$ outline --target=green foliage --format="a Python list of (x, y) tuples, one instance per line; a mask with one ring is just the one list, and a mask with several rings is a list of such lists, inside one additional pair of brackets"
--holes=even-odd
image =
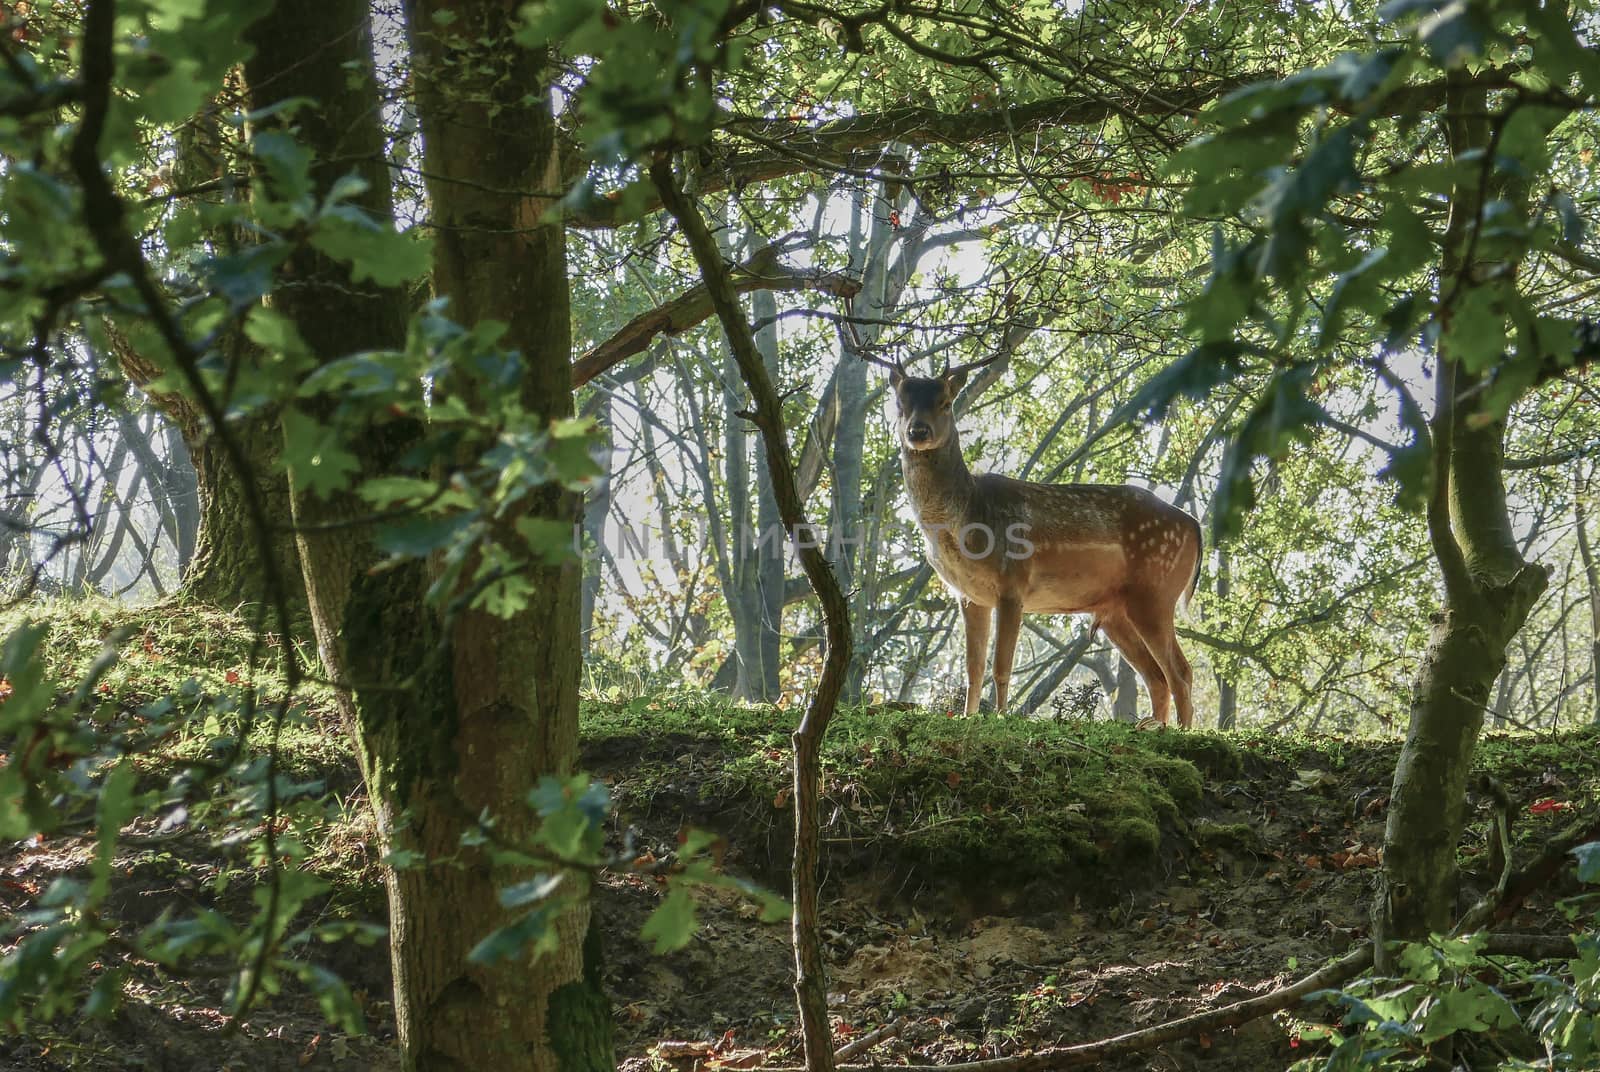
[[(1441, 1044), (1474, 1036), (1486, 1038), (1497, 1055), (1480, 1066), (1506, 1072), (1591, 1069), (1600, 1058), (1600, 912), (1595, 911), (1598, 895), (1591, 893), (1565, 902), (1567, 915), (1581, 924), (1572, 936), (1575, 952), (1554, 968), (1485, 952), (1492, 936), (1484, 932), (1458, 937), (1433, 936), (1428, 942), (1407, 944), (1397, 956), (1398, 978), (1365, 978), (1340, 991), (1322, 991), (1308, 996), (1307, 1001), (1325, 1001), (1339, 1013), (1339, 1026), (1298, 1021), (1299, 1039), (1328, 1043), (1325, 1053), (1295, 1062), (1291, 1072), (1363, 1068), (1376, 1072), (1423, 1067)], [(1585, 871), (1583, 850), (1578, 851), (1580, 879), (1593, 883), (1600, 874)]]
[[(14, 741), (11, 761), (0, 767), (0, 826), (7, 841), (71, 842), (78, 825), (90, 828), (85, 863), (60, 875), (4, 927), (8, 953), (0, 962), (0, 1022), (15, 1031), (38, 1025), (75, 1008), (94, 1016), (110, 1015), (122, 998), (118, 971), (104, 972), (86, 993), (81, 982), (110, 950), (127, 951), (179, 973), (200, 963), (231, 965), (226, 1003), (238, 1012), (255, 996), (275, 994), (290, 977), (310, 989), (332, 1020), (354, 1034), (362, 1030), (359, 1009), (343, 982), (309, 958), (324, 943), (348, 939), (371, 941), (382, 932), (337, 920), (306, 920), (301, 908), (326, 901), (331, 890), (310, 842), (328, 836), (331, 818), (326, 782), (312, 772), (349, 764), (349, 754), (298, 710), (288, 709), (277, 667), (263, 663), (258, 633), (239, 619), (209, 611), (138, 610), (93, 601), (14, 609), (0, 618), (7, 640), (0, 678), (11, 690), (0, 703), (0, 740)], [(203, 836), (245, 849), (244, 866), (218, 870), (209, 881), (209, 900), (224, 897), (235, 880), (247, 895), (234, 915), (204, 904), (187, 911), (170, 909), (145, 925), (130, 925), (116, 906), (122, 878), (144, 864), (121, 840), (133, 822)]]
[[(1537, 378), (1570, 364), (1576, 321), (1540, 314), (1515, 267), (1585, 231), (1584, 211), (1562, 188), (1556, 149), (1571, 130), (1583, 97), (1566, 95), (1582, 60), (1568, 20), (1521, 0), (1446, 4), (1400, 0), (1379, 11), (1400, 42), (1340, 55), (1327, 64), (1242, 88), (1205, 111), (1205, 132), (1167, 161), (1170, 172), (1194, 176), (1185, 202), (1197, 216), (1233, 215), (1245, 226), (1232, 234), (1218, 229), (1210, 280), (1188, 306), (1187, 324), (1199, 341), (1197, 348), (1143, 390), (1137, 408), (1161, 412), (1177, 394), (1201, 394), (1240, 375), (1243, 355), (1256, 357), (1255, 371), (1271, 372), (1256, 404), (1234, 435), (1220, 475), (1213, 525), (1220, 540), (1240, 534), (1243, 516), (1257, 505), (1256, 463), (1281, 461), (1289, 444), (1308, 441), (1332, 419), (1312, 390), (1334, 367), (1372, 368), (1390, 385), (1386, 353), (1423, 345), (1470, 372), (1498, 378), (1485, 400), (1485, 415), (1503, 416)], [(1434, 123), (1479, 123), (1467, 96), (1452, 106), (1436, 78), (1469, 68), (1489, 89), (1485, 147), (1463, 143), (1439, 156), (1421, 131)], [(1429, 446), (1420, 422), (1406, 415), (1409, 442), (1392, 447), (1383, 475), (1396, 483), (1399, 503), (1416, 510), (1427, 496)], [(1511, 57), (1524, 62), (1529, 51), (1550, 70), (1497, 67)], [(1439, 198), (1449, 198), (1451, 232), (1442, 230)], [(1419, 107), (1400, 103), (1408, 93), (1429, 101)]]
[[(554, 928), (565, 906), (580, 895), (577, 888), (603, 867), (627, 871), (636, 863), (629, 844), (614, 852), (605, 848), (604, 827), (612, 806), (605, 786), (581, 774), (565, 780), (546, 776), (529, 792), (529, 803), (541, 820), (525, 842), (507, 842), (485, 821), (463, 844), (489, 847), (490, 858), (501, 864), (558, 868), (501, 889), (501, 906), (521, 913), (483, 938), (469, 955), (473, 963), (490, 964), (513, 957), (534, 956), (554, 950), (560, 938)], [(787, 902), (756, 885), (723, 873), (714, 852), (717, 839), (703, 832), (690, 831), (681, 846), (662, 901), (644, 925), (642, 932), (659, 954), (683, 947), (697, 928), (692, 891), (696, 886), (730, 888), (760, 904), (762, 919), (773, 922), (787, 917)]]
[[(524, 23), (517, 39), (529, 48), (557, 47), (569, 55), (588, 61), (579, 106), (582, 141), (594, 161), (607, 169), (631, 170), (634, 164), (662, 146), (696, 144), (708, 138), (719, 115), (717, 93), (719, 76), (741, 64), (746, 44), (724, 33), (729, 0), (702, 2), (668, 1), (649, 17), (628, 17), (600, 0), (560, 0), (523, 7)], [(649, 182), (637, 178), (607, 196), (620, 207), (623, 218), (631, 217), (650, 196)], [(602, 196), (593, 174), (567, 194), (566, 205), (581, 208)]]

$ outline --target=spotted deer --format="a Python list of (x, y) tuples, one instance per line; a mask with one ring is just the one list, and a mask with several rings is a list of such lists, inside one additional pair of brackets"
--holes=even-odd
[(1022, 613), (1088, 613), (1145, 681), (1156, 720), (1164, 726), (1173, 700), (1181, 727), (1192, 726), (1191, 669), (1174, 633), (1177, 603), (1191, 596), (1198, 578), (1202, 546), (1200, 525), (1193, 517), (1141, 488), (1123, 485), (1037, 483), (970, 471), (961, 451), (953, 405), (970, 372), (988, 361), (948, 368), (937, 377), (910, 376), (900, 363), (863, 355), (888, 369), (898, 408), (897, 428), (908, 495), (925, 539), (930, 564), (960, 601), (965, 629), (968, 715), (978, 711), (992, 618), (997, 710), (1005, 712)]

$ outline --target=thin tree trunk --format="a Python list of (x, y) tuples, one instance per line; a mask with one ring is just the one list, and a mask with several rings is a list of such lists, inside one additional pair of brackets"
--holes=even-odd
[[(826, 655), (821, 679), (793, 736), (795, 843), (792, 870), (793, 917), (792, 932), (796, 970), (795, 988), (807, 1067), (813, 1072), (832, 1072), (834, 1048), (828, 1019), (825, 971), (822, 953), (819, 908), (821, 742), (843, 688), (851, 656), (851, 634), (847, 601), (823, 552), (808, 541), (798, 544), (799, 559), (821, 603), (826, 633)], [(786, 526), (794, 533), (810, 530), (798, 489), (779, 395), (768, 376), (751, 329), (729, 280), (727, 268), (696, 207), (683, 195), (669, 161), (658, 158), (649, 171), (668, 211), (678, 220), (704, 279), (754, 404), (753, 419), (762, 435), (776, 497)]]
[(587, 661), (592, 649), (596, 608), (603, 590), (603, 573), (599, 555), (612, 505), (611, 459), (613, 439), (613, 401), (610, 392), (595, 392), (585, 407), (585, 414), (596, 417), (601, 431), (604, 454), (603, 471), (584, 497), (583, 517), (584, 557), (580, 605), (581, 658)]
[(185, 575), (194, 556), (200, 528), (200, 492), (198, 487), (196, 470), (188, 448), (177, 425), (169, 420), (161, 419), (160, 423), (164, 440), (166, 484), (176, 528), (176, 557), (179, 576)]
[(1116, 687), (1113, 709), (1113, 718), (1117, 721), (1128, 723), (1138, 723), (1138, 701), (1139, 685), (1137, 676), (1132, 666), (1121, 655), (1117, 656)]
[(76, 593), (85, 591), (90, 583), (90, 568), (106, 538), (113, 517), (119, 516), (121, 507), (116, 488), (129, 452), (126, 442), (119, 439), (114, 446), (99, 475), (102, 482), (96, 502), (90, 531), (80, 546), (71, 572), (67, 580), (67, 590)]
[(1590, 617), (1590, 674), (1594, 683), (1591, 690), (1591, 718), (1595, 724), (1600, 725), (1600, 570), (1588, 535), (1585, 502), (1588, 481), (1584, 477), (1582, 463), (1574, 467), (1575, 483), (1573, 505), (1575, 531), (1586, 583)]
[[(1234, 680), (1218, 675), (1219, 700), (1217, 722), (1217, 730), (1231, 730), (1235, 728), (1237, 717), (1237, 690)], [(1219, 603), (1225, 603), (1231, 592), (1231, 558), (1225, 549), (1218, 548), (1216, 552), (1217, 560), (1217, 569), (1215, 590)], [(1227, 629), (1227, 623), (1222, 623), (1222, 628)]]
[[(755, 556), (757, 581), (755, 644), (759, 667), (759, 689), (752, 698), (770, 702), (781, 696), (781, 652), (786, 585), (786, 550), (789, 543), (784, 537), (782, 516), (774, 489), (770, 459), (766, 451), (758, 451), (755, 462), (757, 503)], [(752, 313), (764, 326), (756, 334), (755, 339), (767, 377), (775, 383), (779, 377), (780, 355), (776, 320), (777, 306), (775, 296), (771, 291), (760, 291), (752, 299)]]
[[(1503, 474), (1504, 423), (1484, 413), (1458, 410), (1461, 399), (1481, 399), (1480, 383), (1465, 374), (1442, 343), (1436, 373), (1436, 412), (1429, 423), (1433, 453), (1433, 487), (1427, 511), (1429, 534), (1444, 580), (1445, 606), (1434, 617), (1433, 634), (1415, 686), (1409, 731), (1396, 766), (1386, 827), (1382, 877), (1375, 904), (1373, 938), (1380, 969), (1389, 970), (1392, 954), (1385, 943), (1395, 939), (1414, 940), (1451, 929), (1457, 898), (1457, 847), (1465, 823), (1467, 786), (1474, 750), (1495, 681), (1504, 668), (1508, 647), (1547, 584), (1547, 571), (1524, 561), (1507, 512)], [(1445, 238), (1440, 290), (1458, 287), (1470, 299), (1470, 287), (1511, 283), (1477, 284), (1496, 275), (1467, 260), (1484, 193), (1475, 167), (1453, 193)], [(1484, 148), (1488, 140), (1487, 93), (1462, 72), (1450, 75), (1446, 121), (1453, 155)], [(1444, 339), (1448, 339), (1450, 309), (1444, 309)]]

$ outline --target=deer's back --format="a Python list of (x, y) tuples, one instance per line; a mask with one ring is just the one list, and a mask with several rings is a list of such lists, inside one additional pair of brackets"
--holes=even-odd
[(1174, 584), (1173, 580), (1191, 545), (1198, 554), (1198, 525), (1190, 516), (1144, 489), (1125, 485), (1035, 483), (993, 474), (976, 477), (975, 492), (962, 514), (960, 528), (928, 533), (929, 558), (942, 579), (963, 598), (991, 607), (1004, 598), (1020, 598), (1026, 611), (1049, 613), (1106, 613), (1121, 601), (1132, 586), (1151, 582), (1171, 591), (1173, 601), (1188, 583), (1187, 572)]

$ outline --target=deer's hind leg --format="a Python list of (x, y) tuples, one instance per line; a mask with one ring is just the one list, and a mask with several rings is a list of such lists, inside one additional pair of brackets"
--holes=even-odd
[(1100, 619), (1100, 628), (1143, 679), (1151, 700), (1154, 718), (1164, 726), (1168, 723), (1171, 692), (1162, 665), (1147, 646), (1141, 634), (1126, 617), (1119, 614)]
[(1008, 696), (1016, 647), (1019, 635), (1022, 611), (1021, 600), (1014, 598), (1001, 598), (995, 613), (997, 623), (993, 673), (996, 686), (996, 710), (1003, 715), (1007, 710)]
[(1138, 633), (1153, 659), (1158, 663), (1170, 689), (1181, 727), (1190, 728), (1193, 722), (1192, 689), (1192, 669), (1181, 648), (1175, 631), (1174, 616), (1176, 607), (1153, 594), (1145, 598), (1130, 600), (1127, 612), (1131, 625)]
[(964, 598), (961, 602), (965, 634), (967, 685), (965, 714), (971, 715), (978, 711), (981, 695), (988, 652), (992, 610)]

